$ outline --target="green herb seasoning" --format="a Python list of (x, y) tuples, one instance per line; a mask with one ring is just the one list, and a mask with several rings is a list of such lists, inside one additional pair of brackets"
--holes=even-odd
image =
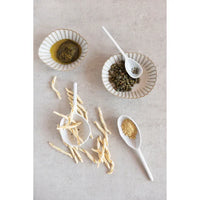
[(77, 60), (81, 53), (81, 49), (80, 45), (75, 42), (71, 40), (65, 39), (64, 39), (57, 42), (52, 46), (50, 50), (52, 57), (55, 61), (60, 63), (63, 64), (68, 64), (74, 62), (76, 60)]
[(137, 74), (139, 73), (139, 68), (135, 67), (132, 71), (132, 73)]
[(130, 77), (126, 71), (125, 66), (125, 62), (123, 61), (118, 62), (120, 63), (116, 63), (112, 65), (109, 71), (109, 80), (115, 90), (120, 92), (131, 91), (131, 90), (135, 83), (139, 83), (139, 78), (137, 79), (133, 79), (135, 78)]

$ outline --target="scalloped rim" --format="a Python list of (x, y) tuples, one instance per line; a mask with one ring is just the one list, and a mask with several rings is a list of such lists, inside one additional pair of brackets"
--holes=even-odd
[[(38, 55), (41, 61), (46, 65), (52, 69), (59, 71), (70, 71), (78, 67), (78, 66), (81, 62), (82, 61), (84, 60), (88, 52), (89, 46), (87, 40), (79, 33), (71, 29), (57, 29), (55, 30), (50, 32), (42, 41), (38, 49)], [(41, 45), (42, 45), (46, 38), (47, 38), (53, 33), (57, 31), (63, 31), (61, 30), (65, 31), (68, 30), (66, 31), (71, 31), (75, 33), (85, 41), (87, 45), (87, 50), (86, 48), (85, 55), (78, 61), (80, 62), (77, 62), (75, 61), (69, 64), (66, 64), (66, 66), (72, 65), (73, 63), (73, 67), (62, 69), (57, 69), (46, 63), (44, 61), (40, 56), (39, 52), (40, 50)], [(61, 64), (59, 63), (54, 60), (56, 63)]]
[[(116, 54), (108, 58), (105, 62), (102, 69), (102, 80), (103, 84), (107, 91), (113, 95), (114, 96), (116, 96), (120, 98), (127, 99), (136, 99), (141, 98), (148, 95), (153, 89), (155, 87), (157, 80), (157, 78), (158, 74), (157, 69), (153, 61), (147, 56), (141, 53), (135, 52), (126, 52), (126, 54), (136, 54), (142, 56), (143, 56), (151, 62), (155, 68), (155, 73), (156, 71), (155, 76), (156, 74), (155, 79), (155, 81), (153, 87), (149, 90), (151, 91), (146, 92), (148, 93), (135, 98), (134, 97), (124, 96), (119, 96), (119, 92), (116, 91), (116, 94), (114, 94), (110, 91), (109, 91), (104, 82), (103, 77), (103, 72), (105, 65), (109, 59), (110, 60), (112, 58), (114, 58), (114, 56), (123, 56), (120, 54)], [(112, 88), (114, 89), (113, 86)]]

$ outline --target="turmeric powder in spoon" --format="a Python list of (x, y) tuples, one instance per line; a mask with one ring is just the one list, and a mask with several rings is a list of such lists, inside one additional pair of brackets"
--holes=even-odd
[(125, 119), (125, 121), (124, 119), (121, 125), (122, 130), (125, 135), (132, 139), (135, 139), (137, 134), (137, 129), (134, 123), (129, 119)]

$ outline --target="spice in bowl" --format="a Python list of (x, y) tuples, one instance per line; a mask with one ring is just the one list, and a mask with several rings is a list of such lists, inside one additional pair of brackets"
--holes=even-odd
[(137, 132), (137, 128), (133, 122), (129, 119), (125, 119), (125, 121), (124, 119), (121, 125), (122, 130), (125, 135), (132, 139), (135, 139), (138, 131)]
[(117, 91), (122, 92), (131, 91), (134, 84), (139, 83), (139, 78), (137, 79), (133, 79), (135, 78), (130, 77), (126, 71), (125, 67), (125, 63), (124, 61), (120, 61), (119, 63), (112, 64), (110, 69), (109, 72), (109, 81), (113, 86), (113, 88)]
[(137, 74), (139, 73), (139, 68), (135, 67), (134, 69), (133, 67), (132, 73)]
[(61, 63), (62, 64), (68, 64), (74, 62), (76, 60), (77, 60), (81, 53), (81, 49), (80, 45), (73, 41), (68, 39), (64, 39), (57, 42), (52, 46), (50, 50), (52, 58), (57, 62)]

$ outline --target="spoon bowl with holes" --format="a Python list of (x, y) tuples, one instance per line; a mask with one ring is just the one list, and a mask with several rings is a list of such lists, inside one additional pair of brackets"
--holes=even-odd
[[(78, 115), (77, 108), (77, 84), (78, 83), (74, 82), (73, 87), (73, 104), (72, 113), (69, 114), (68, 116), (69, 116), (76, 122), (81, 122), (81, 124), (77, 127), (78, 129), (78, 134), (83, 141), (79, 144), (77, 144), (77, 140), (72, 133), (68, 130), (64, 129), (60, 129), (60, 134), (63, 141), (64, 142), (69, 145), (72, 146), (80, 146), (87, 142), (88, 139), (91, 132), (91, 129), (89, 124), (87, 120), (79, 114)], [(62, 118), (60, 122), (60, 127), (65, 126), (63, 125), (67, 124), (68, 120), (64, 118)]]
[[(138, 126), (134, 120), (130, 117), (126, 115), (122, 115), (118, 118), (117, 123), (117, 124), (119, 132), (120, 135), (127, 145), (135, 151), (140, 159), (142, 164), (143, 164), (145, 170), (150, 180), (153, 181), (153, 177), (151, 172), (149, 168), (141, 151), (141, 144), (142, 140), (140, 130)], [(128, 119), (134, 123), (137, 129), (137, 132), (135, 140), (130, 138), (124, 134), (122, 128), (121, 129), (122, 123), (125, 119)]]
[(125, 60), (125, 68), (130, 77), (135, 78), (135, 79), (138, 78), (142, 75), (143, 71), (143, 69), (139, 63), (133, 59), (128, 57), (115, 40), (104, 26), (102, 26), (102, 28), (107, 35), (115, 45), (120, 52), (123, 56)]

